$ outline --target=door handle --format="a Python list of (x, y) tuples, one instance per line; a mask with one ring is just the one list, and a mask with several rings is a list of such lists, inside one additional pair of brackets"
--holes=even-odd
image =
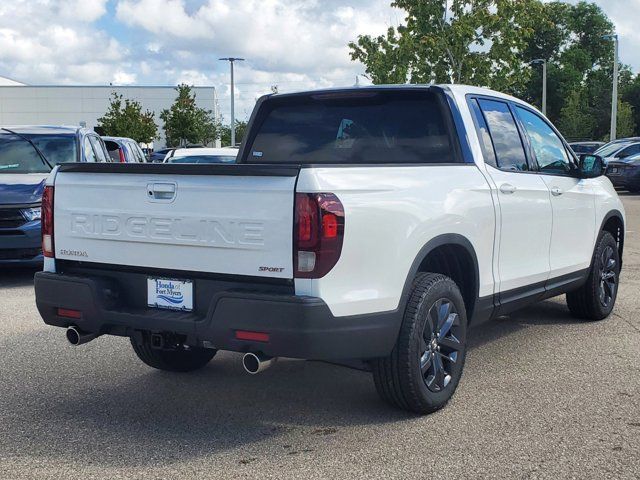
[(517, 189), (516, 187), (510, 184), (506, 183), (505, 183), (500, 186), (500, 191), (504, 194), (513, 194)]
[(558, 187), (554, 187), (550, 189), (550, 190), (553, 196), (559, 196), (563, 194), (563, 191)]
[(175, 197), (176, 193), (176, 183), (151, 183), (147, 185), (148, 196), (155, 200), (171, 200)]

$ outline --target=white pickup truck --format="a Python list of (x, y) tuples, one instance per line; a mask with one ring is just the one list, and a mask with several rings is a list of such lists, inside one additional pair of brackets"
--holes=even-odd
[(78, 345), (104, 334), (129, 337), (136, 353), (148, 366), (171, 371), (187, 371), (203, 367), (220, 350), (244, 352), (244, 368), (255, 374), (280, 356), (348, 363), (354, 359), (370, 367), (378, 393), (391, 405), (423, 414), (445, 406), (459, 383), (465, 359), (468, 327), (549, 297), (567, 293), (568, 308), (575, 317), (586, 320), (604, 320), (615, 306), (626, 226), (623, 207), (597, 155), (576, 157), (554, 127), (533, 107), (515, 98), (485, 89), (462, 86), (424, 86), (402, 85), (328, 90), (265, 96), (257, 103), (236, 165), (146, 164), (72, 164), (57, 166), (48, 179), (42, 207), (45, 267), (35, 278), (37, 308), (47, 324), (66, 328), (68, 341)]

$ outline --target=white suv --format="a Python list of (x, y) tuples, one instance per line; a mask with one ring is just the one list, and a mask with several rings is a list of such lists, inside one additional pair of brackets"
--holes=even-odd
[(424, 414), (445, 406), (460, 380), (466, 352), (468, 327), (549, 297), (566, 293), (570, 312), (582, 320), (601, 320), (611, 314), (616, 298), (625, 235), (625, 213), (597, 155), (575, 156), (554, 127), (533, 107), (515, 98), (485, 89), (461, 86), (414, 86), (402, 85), (270, 95), (258, 100), (236, 165), (165, 164), (83, 164), (58, 166), (48, 179), (43, 205), (43, 245), (46, 267), (35, 279), (37, 306), (46, 324), (67, 328), (67, 339), (77, 345), (103, 334), (127, 336), (140, 359), (154, 368), (184, 372), (202, 367), (221, 349), (245, 353), (244, 366), (253, 374), (265, 368), (278, 356), (344, 362), (359, 359), (371, 368), (378, 392), (390, 404)]

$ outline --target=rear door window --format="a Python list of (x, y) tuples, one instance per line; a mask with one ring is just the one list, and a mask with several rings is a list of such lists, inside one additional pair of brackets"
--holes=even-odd
[(398, 163), (450, 163), (459, 161), (453, 149), (448, 124), (448, 112), (441, 106), (438, 98), (434, 93), (426, 91), (364, 91), (360, 92), (343, 92), (275, 97), (266, 101), (259, 112), (254, 129), (257, 133), (248, 142), (243, 161), (254, 163), (337, 164)]
[(83, 143), (83, 146), (85, 161), (93, 163), (97, 162), (96, 156), (90, 142), (89, 136), (85, 136)]
[(508, 171), (528, 171), (529, 167), (527, 161), (521, 138), (513, 116), (507, 103), (500, 101), (481, 98), (478, 102), (489, 130), (496, 157), (498, 168)]
[(101, 162), (106, 162), (110, 161), (110, 157), (105, 153), (105, 149), (102, 144), (101, 140), (95, 136), (91, 135), (87, 137), (89, 138), (94, 150), (96, 161)]

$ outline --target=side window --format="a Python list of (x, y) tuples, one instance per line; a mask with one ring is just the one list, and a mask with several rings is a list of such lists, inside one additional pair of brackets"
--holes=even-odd
[(94, 150), (95, 156), (98, 162), (108, 162), (109, 160), (104, 150), (101, 140), (97, 137), (91, 135), (87, 137), (89, 138)]
[(516, 106), (517, 113), (523, 124), (531, 143), (532, 148), (541, 172), (564, 174), (569, 173), (572, 168), (571, 162), (567, 153), (563, 142), (546, 121), (536, 114), (526, 109)]
[(83, 143), (84, 159), (85, 157), (86, 162), (90, 162), (94, 163), (98, 161), (97, 160), (89, 139), (90, 138), (89, 136), (85, 136)]
[(497, 168), (498, 167), (496, 157), (488, 127), (476, 99), (470, 99), (469, 104), (473, 114), (480, 142), (484, 157), (485, 163)]
[(498, 168), (508, 171), (525, 171), (529, 170), (524, 150), (518, 129), (512, 114), (507, 103), (499, 101), (480, 99), (478, 101), (490, 133), (495, 153)]
[(640, 143), (636, 143), (627, 147), (620, 152), (615, 156), (618, 158), (624, 158), (640, 153)]

